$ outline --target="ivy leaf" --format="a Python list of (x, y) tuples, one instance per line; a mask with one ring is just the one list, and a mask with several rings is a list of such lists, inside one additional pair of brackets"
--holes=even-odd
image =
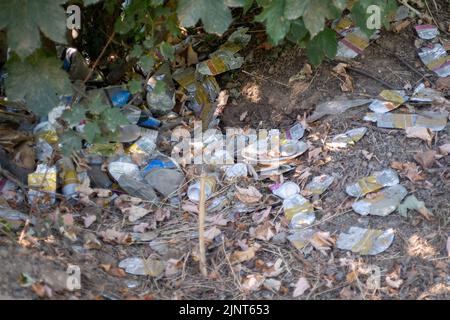
[(254, 0), (225, 0), (225, 4), (229, 7), (234, 7), (232, 8), (238, 7), (242, 7), (244, 10), (244, 15), (253, 4)]
[(81, 149), (82, 145), (81, 141), (82, 141), (81, 137), (72, 130), (68, 130), (63, 133), (60, 137), (61, 149), (64, 155), (69, 156), (75, 151), (79, 151)]
[(290, 21), (284, 17), (285, 0), (272, 0), (268, 1), (260, 1), (259, 4), (263, 7), (263, 11), (258, 16), (254, 17), (257, 22), (264, 22), (266, 26), (267, 32), (271, 40), (274, 44), (278, 44), (285, 36), (288, 32), (290, 27)]
[(308, 42), (307, 47), (307, 55), (312, 64), (316, 66), (320, 64), (324, 57), (332, 58), (336, 55), (337, 49), (337, 41), (335, 32), (329, 28), (324, 28), (326, 29), (321, 32), (315, 37)]
[(118, 126), (120, 125), (124, 125), (129, 124), (129, 123), (126, 117), (124, 117), (119, 108), (111, 108), (103, 111), (101, 115), (103, 119), (108, 130), (113, 131), (111, 132), (116, 132)]
[(299, 20), (292, 21), (289, 33), (287, 34), (287, 38), (288, 40), (298, 44), (308, 35), (308, 31), (306, 28), (302, 19), (297, 19)]
[(103, 0), (84, 0), (84, 5), (87, 6), (98, 3), (99, 2)]
[(101, 131), (97, 123), (93, 122), (88, 122), (84, 127), (84, 132), (86, 139), (89, 143), (93, 143), (95, 139), (96, 136), (101, 134)]
[(209, 33), (214, 33), (221, 35), (227, 30), (232, 20), (231, 12), (225, 4), (223, 0), (179, 0), (178, 5), (177, 12), (180, 22), (183, 27), (192, 27), (200, 20), (201, 20), (205, 29)]
[(0, 29), (7, 28), (8, 46), (22, 58), (29, 56), (42, 45), (39, 30), (48, 38), (58, 43), (66, 44), (66, 14), (62, 6), (67, 0), (41, 0), (37, 1), (23, 0), (9, 0), (5, 1), (0, 1)]
[(95, 115), (99, 115), (106, 109), (110, 107), (104, 103), (101, 98), (100, 94), (97, 94), (88, 105), (88, 109), (90, 113)]
[(140, 57), (142, 55), (143, 51), (142, 47), (139, 45), (135, 45), (131, 51), (130, 54), (133, 57)]
[(145, 55), (143, 56), (141, 56), (139, 60), (139, 63), (145, 72), (149, 72), (153, 67), (155, 62), (153, 57)]
[(335, 7), (342, 11), (344, 11), (347, 7), (349, 0), (333, 0), (333, 5), (334, 3)]
[(306, 27), (310, 33), (312, 39), (321, 31), (324, 30), (325, 24), (326, 19), (334, 19), (340, 16), (340, 11), (334, 6), (329, 4), (329, 0), (305, 0), (301, 3), (306, 7), (302, 15)]
[(79, 124), (80, 122), (86, 118), (85, 114), (86, 110), (83, 105), (75, 105), (77, 106), (73, 106), (70, 110), (65, 110), (63, 114), (62, 113), (62, 118), (69, 123), (70, 126), (74, 126)]
[(134, 94), (135, 94), (141, 91), (142, 87), (142, 82), (138, 80), (132, 80), (128, 82), (128, 87), (131, 93)]
[(168, 43), (164, 41), (160, 45), (160, 51), (163, 56), (167, 59), (170, 60), (174, 60), (174, 54), (175, 50), (174, 50), (173, 46)]
[(40, 116), (45, 116), (53, 108), (59, 104), (59, 95), (67, 94), (71, 94), (71, 88), (67, 73), (62, 70), (60, 61), (55, 57), (47, 57), (39, 51), (23, 61), (15, 57), (10, 58), (6, 65), (8, 72), (8, 76), (5, 81), (6, 92), (10, 100), (25, 100), (27, 106), (35, 113)]
[(157, 82), (156, 80), (155, 88), (154, 86), (153, 92), (155, 95), (159, 95), (165, 92), (166, 88), (166, 83), (164, 81), (160, 80), (158, 80)]

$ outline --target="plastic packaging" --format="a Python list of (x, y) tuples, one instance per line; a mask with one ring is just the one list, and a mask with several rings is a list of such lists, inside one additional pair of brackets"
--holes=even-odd
[[(200, 198), (200, 179), (189, 186), (187, 192), (188, 197), (191, 201), (195, 202), (199, 202)], [(217, 178), (214, 176), (206, 176), (205, 179), (205, 199), (208, 199), (212, 194), (215, 190), (217, 183)]]
[(34, 128), (33, 132), (36, 137), (36, 138), (40, 138), (44, 140), (50, 144), (53, 144), (58, 142), (58, 137), (55, 129), (49, 122), (45, 121), (40, 123)]
[(126, 117), (131, 124), (137, 124), (141, 116), (142, 112), (143, 111), (139, 108), (135, 106), (127, 104), (128, 105), (124, 105), (121, 109), (122, 114)]
[(348, 233), (341, 233), (338, 238), (336, 244), (337, 248), (344, 250), (349, 250), (355, 253), (358, 253), (362, 255), (375, 255), (380, 253), (384, 251), (389, 248), (392, 243), (394, 239), (394, 230), (392, 229), (385, 230), (367, 229), (356, 227), (350, 227)]
[(297, 231), (286, 238), (291, 242), (293, 246), (299, 250), (301, 250), (305, 248), (309, 243), (315, 232), (313, 229), (305, 229), (307, 230), (303, 230)]
[(264, 164), (281, 163), (286, 161), (297, 157), (304, 153), (310, 147), (305, 142), (301, 141), (287, 140), (286, 143), (280, 145), (279, 150), (272, 148), (275, 150), (271, 150), (271, 144), (266, 140), (258, 140), (257, 142), (250, 145), (246, 147), (242, 150), (242, 154), (243, 158), (256, 164), (257, 163)]
[(354, 211), (362, 215), (369, 215), (386, 216), (396, 210), (402, 200), (407, 194), (407, 190), (403, 186), (399, 185), (395, 185), (384, 189), (378, 195), (372, 198), (358, 201), (352, 204), (352, 207)]
[(291, 221), (291, 226), (295, 228), (302, 224), (310, 224), (314, 222), (315, 218), (314, 209), (311, 203), (305, 198), (299, 194), (295, 194), (295, 195), (291, 197), (284, 200), (282, 205), (284, 210), (285, 215), (288, 220)]
[(322, 103), (317, 105), (312, 115), (308, 118), (308, 122), (313, 122), (321, 118), (326, 115), (336, 115), (342, 113), (351, 108), (364, 105), (372, 102), (372, 99), (356, 99), (352, 100), (334, 100)]
[(225, 175), (227, 179), (230, 179), (243, 177), (247, 177), (248, 173), (247, 166), (245, 163), (239, 163), (229, 166), (227, 166), (225, 170)]
[(445, 77), (450, 76), (450, 56), (448, 56), (446, 51), (444, 47), (439, 43), (435, 43), (428, 46), (422, 47), (419, 52), (419, 56), (422, 61), (428, 68), (436, 73), (440, 77)]
[(100, 188), (108, 189), (112, 186), (112, 182), (106, 173), (106, 172), (102, 171), (103, 160), (101, 156), (92, 154), (90, 154), (86, 156), (86, 159), (89, 165), (88, 174), (89, 178), (93, 181), (94, 185)]
[(287, 182), (275, 184), (269, 187), (272, 192), (277, 196), (283, 199), (286, 199), (291, 197), (297, 194), (299, 194), (300, 190), (299, 186), (295, 183), (290, 181), (287, 181)]
[(346, 186), (346, 193), (353, 197), (360, 197), (369, 193), (379, 190), (384, 187), (393, 186), (399, 183), (399, 179), (397, 174), (394, 170), (390, 169), (383, 169), (385, 170), (375, 172), (370, 176), (360, 179), (356, 183)]
[(152, 187), (161, 194), (166, 197), (172, 196), (176, 196), (175, 192), (177, 192), (184, 181), (184, 177), (183, 173), (174, 169), (156, 168), (149, 171), (144, 178), (146, 183)]
[(334, 176), (324, 175), (319, 175), (321, 176), (314, 177), (311, 182), (306, 185), (304, 191), (303, 191), (305, 195), (320, 195), (328, 189), (328, 187), (332, 184), (334, 180)]
[(28, 195), (31, 203), (35, 202), (39, 198), (44, 199), (45, 204), (54, 204), (55, 200), (55, 195), (57, 187), (57, 172), (56, 167), (50, 167), (45, 164), (39, 164), (36, 169), (36, 171), (28, 175), (28, 186), (30, 189)]
[(144, 154), (148, 156), (151, 156), (154, 152), (156, 149), (156, 147), (157, 131), (156, 134), (150, 134), (150, 133), (142, 137), (134, 143), (129, 147), (128, 152), (132, 153), (133, 154)]
[(419, 38), (427, 40), (435, 39), (434, 38), (439, 35), (439, 31), (437, 27), (433, 25), (427, 24), (423, 25), (419, 25), (415, 26), (415, 29), (419, 37)]
[(137, 180), (126, 175), (121, 175), (117, 181), (121, 188), (131, 196), (140, 198), (149, 201), (158, 201), (158, 197), (152, 187), (144, 183)]
[(117, 181), (118, 181), (121, 175), (126, 175), (131, 178), (133, 178), (139, 181), (142, 181), (142, 179), (139, 168), (136, 164), (135, 165), (129, 157), (122, 157), (115, 161), (111, 162), (108, 166), (108, 170), (111, 176)]
[(367, 131), (367, 128), (363, 127), (358, 128), (352, 129), (342, 134), (339, 134), (333, 137), (331, 142), (326, 144), (328, 146), (334, 148), (344, 148), (349, 146), (353, 146), (357, 142), (364, 136)]
[(71, 159), (67, 157), (62, 157), (56, 164), (59, 170), (59, 174), (61, 178), (62, 184), (62, 193), (68, 197), (73, 197), (77, 192), (77, 188), (79, 184), (76, 171), (73, 163)]
[[(149, 80), (147, 84), (147, 97), (146, 95), (147, 104), (151, 112), (158, 115), (162, 115), (166, 114), (172, 110), (175, 105), (175, 90), (169, 65), (166, 63), (161, 65), (155, 73)], [(163, 92), (154, 92), (158, 81), (163, 81), (165, 85)]]
[(196, 69), (198, 73), (205, 75), (210, 75), (214, 76), (231, 70), (238, 69), (241, 67), (244, 61), (243, 57), (234, 54), (233, 52), (225, 50), (220, 50), (212, 54), (210, 59), (201, 62), (197, 64)]
[(376, 113), (385, 113), (393, 110), (397, 108), (402, 104), (408, 100), (409, 98), (404, 90), (383, 90), (378, 96), (384, 100), (375, 100), (369, 105), (369, 109)]
[(140, 137), (141, 135), (141, 128), (134, 124), (130, 124), (132, 125), (125, 125), (119, 126), (118, 131), (118, 141), (123, 142), (125, 143), (134, 141)]
[(378, 127), (385, 128), (405, 129), (411, 127), (421, 127), (430, 129), (432, 131), (440, 131), (444, 129), (447, 125), (447, 121), (448, 113), (444, 112), (435, 112), (429, 111), (427, 112), (423, 112), (421, 115), (417, 114), (386, 113), (384, 114), (368, 113), (364, 116), (364, 120), (369, 121), (376, 122)]
[(338, 42), (338, 45), (336, 57), (354, 58), (361, 54), (369, 45), (369, 39), (366, 34), (359, 29), (360, 28), (355, 27), (350, 31), (346, 33), (345, 37)]

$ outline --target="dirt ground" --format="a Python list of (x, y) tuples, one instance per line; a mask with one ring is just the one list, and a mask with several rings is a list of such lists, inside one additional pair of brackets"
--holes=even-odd
[[(39, 297), (36, 292), (19, 281), (22, 272), (45, 282), (53, 290), (52, 299), (284, 299), (292, 299), (293, 288), (299, 277), (305, 277), (311, 286), (299, 299), (450, 299), (450, 280), (448, 255), (446, 245), (450, 230), (450, 156), (441, 157), (432, 169), (420, 169), (425, 179), (420, 181), (411, 181), (400, 173), (400, 183), (426, 205), (435, 216), (430, 221), (415, 212), (406, 219), (395, 212), (385, 217), (370, 216), (362, 217), (351, 210), (352, 199), (344, 193), (345, 185), (374, 171), (389, 167), (392, 162), (415, 162), (413, 156), (418, 152), (433, 149), (450, 140), (450, 127), (438, 133), (430, 146), (423, 140), (406, 138), (404, 131), (381, 129), (361, 119), (369, 109), (364, 105), (335, 116), (327, 116), (311, 124), (304, 137), (310, 144), (310, 150), (322, 147), (326, 138), (353, 128), (363, 126), (368, 128), (367, 135), (353, 147), (340, 151), (323, 150), (316, 155), (306, 154), (296, 160), (297, 170), (285, 175), (285, 179), (303, 184), (301, 172), (308, 167), (312, 175), (327, 174), (335, 176), (335, 181), (327, 191), (315, 200), (317, 230), (330, 232), (333, 237), (353, 226), (380, 229), (394, 228), (395, 232), (394, 242), (385, 252), (374, 256), (362, 256), (333, 247), (326, 255), (314, 249), (301, 253), (286, 240), (286, 221), (277, 214), (280, 204), (274, 203), (271, 215), (282, 227), (280, 234), (268, 241), (255, 240), (250, 234), (250, 228), (256, 227), (249, 214), (241, 213), (233, 214), (229, 208), (222, 211), (231, 221), (225, 226), (219, 227), (225, 237), (217, 237), (207, 248), (209, 279), (202, 278), (194, 255), (197, 250), (197, 217), (177, 209), (170, 210), (171, 219), (167, 222), (157, 222), (156, 241), (135, 243), (128, 246), (103, 243), (100, 249), (90, 250), (83, 248), (83, 240), (87, 233), (96, 233), (107, 228), (127, 228), (126, 222), (119, 212), (102, 210), (97, 207), (85, 208), (66, 204), (79, 226), (76, 231), (78, 240), (73, 242), (51, 229), (36, 237), (37, 241), (28, 243), (27, 248), (21, 248), (7, 236), (0, 236), (0, 298), (30, 299)], [(354, 82), (354, 92), (343, 93), (341, 89), (342, 80), (332, 72), (333, 64), (325, 63), (314, 70), (306, 89), (297, 82), (289, 83), (289, 79), (300, 72), (307, 60), (303, 50), (291, 45), (270, 49), (259, 47), (256, 43), (245, 51), (246, 62), (240, 71), (222, 77), (221, 83), (231, 94), (222, 116), (222, 127), (280, 128), (289, 126), (299, 117), (311, 114), (317, 104), (339, 97), (374, 97), (386, 87), (367, 76), (348, 71)], [(413, 41), (417, 38), (411, 25), (406, 30), (398, 34), (386, 32), (359, 57), (352, 62), (361, 70), (365, 70), (398, 88), (414, 87), (423, 79), (390, 54), (385, 48), (395, 52), (423, 74), (429, 74), (418, 58)], [(178, 259), (183, 264), (181, 273), (174, 277), (161, 276), (156, 278), (126, 274), (113, 275), (100, 265), (117, 267), (119, 261), (130, 256), (169, 258)], [(242, 290), (240, 277), (261, 272), (264, 266), (281, 258), (283, 271), (275, 278), (282, 282), (279, 292), (262, 289), (252, 292)], [(246, 240), (248, 245), (256, 242), (261, 245), (254, 258), (242, 263), (238, 268), (230, 265), (229, 256)], [(66, 271), (68, 264), (78, 265), (81, 270), (81, 291), (68, 292), (57, 278)], [(381, 289), (371, 291), (366, 285), (367, 275), (353, 270), (366, 265), (377, 265), (381, 270)], [(267, 181), (257, 187), (266, 196), (259, 208), (263, 209), (273, 202), (266, 187), (272, 182)], [(82, 217), (87, 213), (97, 215), (97, 220), (90, 229), (82, 227)], [(386, 276), (402, 281), (398, 288), (386, 282)], [(251, 177), (238, 183), (243, 186), (254, 184)], [(247, 117), (241, 120), (244, 111)], [(41, 212), (45, 218), (49, 213)]]

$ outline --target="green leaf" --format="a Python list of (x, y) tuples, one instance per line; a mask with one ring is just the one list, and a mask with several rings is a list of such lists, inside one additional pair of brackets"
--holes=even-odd
[(285, 36), (288, 32), (290, 27), (290, 21), (284, 17), (285, 0), (271, 0), (258, 3), (263, 6), (263, 11), (258, 16), (254, 17), (257, 22), (264, 22), (266, 26), (267, 32), (270, 39), (274, 44), (278, 44)]
[(97, 94), (88, 105), (88, 111), (92, 114), (96, 115), (100, 115), (105, 109), (110, 108), (109, 106), (102, 101), (100, 94)]
[(308, 1), (289, 0), (285, 0), (284, 15), (286, 18), (290, 20), (294, 20), (304, 15), (304, 13), (308, 5)]
[(324, 30), (325, 24), (326, 19), (335, 19), (340, 15), (340, 11), (335, 7), (329, 3), (329, 0), (304, 0), (304, 4), (305, 8), (303, 15), (303, 19), (306, 27), (310, 33), (312, 39), (321, 31)]
[(103, 119), (108, 130), (112, 132), (116, 132), (118, 126), (120, 125), (124, 125), (129, 124), (128, 120), (127, 119), (121, 112), (119, 108), (109, 108), (111, 109), (106, 109), (101, 115)]
[(291, 25), (289, 33), (287, 34), (287, 38), (288, 40), (298, 44), (308, 35), (308, 31), (306, 28), (302, 19), (291, 21)]
[(120, 18), (120, 17), (116, 20), (115, 25), (115, 31), (119, 33), (120, 34), (125, 34), (131, 31), (136, 25), (136, 21), (132, 18), (124, 17), (126, 18)]
[(149, 72), (153, 67), (155, 63), (154, 58), (150, 56), (145, 55), (140, 57), (139, 62), (141, 66), (144, 70), (145, 72)]
[(67, 94), (71, 94), (71, 88), (67, 73), (62, 70), (60, 61), (55, 57), (47, 57), (39, 51), (24, 61), (22, 61), (16, 57), (11, 58), (6, 65), (8, 72), (8, 76), (5, 82), (7, 96), (11, 100), (24, 100), (27, 106), (35, 113), (40, 116), (45, 116), (53, 108), (59, 104), (59, 95)]
[(342, 11), (344, 11), (347, 7), (349, 0), (333, 0), (333, 5), (334, 3), (335, 7)]
[(223, 0), (179, 0), (177, 9), (178, 17), (182, 26), (187, 27), (193, 27), (200, 20), (201, 20), (206, 31), (210, 33), (223, 34), (228, 28), (232, 20), (231, 12), (225, 4)]
[(78, 151), (81, 150), (82, 145), (81, 141), (82, 141), (81, 137), (72, 130), (66, 130), (60, 137), (60, 142), (62, 151), (65, 156), (70, 156), (74, 151)]
[(154, 46), (154, 39), (151, 37), (149, 37), (145, 39), (142, 44), (143, 44), (146, 49), (152, 49)]
[(142, 47), (139, 45), (135, 45), (131, 51), (130, 54), (133, 57), (140, 57), (142, 55), (143, 51)]
[(75, 105), (69, 110), (65, 110), (62, 116), (63, 119), (68, 122), (70, 126), (74, 126), (79, 124), (80, 122), (86, 118), (85, 114), (86, 110), (83, 105)]
[(166, 42), (162, 42), (160, 45), (160, 51), (163, 56), (167, 59), (170, 60), (174, 60), (174, 54), (175, 50), (174, 50), (173, 46)]
[(132, 80), (128, 82), (128, 86), (131, 93), (134, 94), (135, 94), (141, 91), (142, 89), (142, 81), (138, 80)]
[(88, 122), (84, 127), (84, 132), (87, 142), (92, 143), (94, 142), (96, 136), (101, 134), (101, 131), (97, 123), (93, 122)]
[(164, 4), (164, 0), (150, 0), (150, 4), (153, 8), (154, 7), (160, 6)]
[(253, 4), (254, 0), (225, 0), (225, 4), (229, 7), (242, 7), (244, 10), (244, 15)]
[(166, 89), (166, 83), (163, 81), (162, 80), (158, 80), (157, 82), (156, 80), (155, 88), (154, 86), (153, 92), (155, 95), (159, 95), (163, 93)]
[(98, 3), (99, 2), (103, 0), (84, 0), (84, 5), (87, 6)]
[(0, 2), (0, 29), (7, 28), (8, 46), (22, 58), (26, 57), (32, 54), (37, 48), (41, 47), (40, 31), (48, 38), (58, 43), (66, 44), (66, 14), (62, 6), (67, 0), (41, 0), (37, 1), (23, 0), (4, 0)]
[(335, 32), (328, 28), (324, 28), (326, 29), (321, 32), (315, 37), (308, 42), (307, 47), (307, 54), (309, 59), (312, 64), (316, 66), (320, 64), (324, 57), (332, 58), (336, 55), (337, 49), (337, 41)]

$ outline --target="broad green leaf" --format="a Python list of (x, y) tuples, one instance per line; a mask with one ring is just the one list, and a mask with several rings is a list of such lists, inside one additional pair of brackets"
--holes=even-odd
[(2, 0), (0, 3), (0, 29), (7, 28), (8, 46), (22, 58), (29, 56), (37, 49), (41, 46), (40, 31), (48, 38), (58, 43), (66, 44), (66, 14), (62, 6), (67, 0)]
[(287, 38), (288, 40), (298, 44), (308, 35), (308, 31), (306, 28), (302, 19), (297, 19), (299, 20), (292, 21), (289, 33), (287, 34)]
[(283, 0), (285, 1), (284, 14), (285, 17), (290, 20), (294, 20), (304, 15), (304, 13), (308, 5), (308, 1), (288, 0)]
[(302, 16), (306, 27), (310, 33), (312, 39), (321, 31), (324, 30), (325, 24), (326, 19), (334, 19), (340, 16), (340, 12), (337, 8), (330, 4), (329, 0), (304, 0), (305, 10)]
[(336, 55), (337, 49), (337, 41), (335, 32), (328, 28), (324, 28), (326, 29), (321, 32), (315, 37), (308, 42), (307, 47), (307, 55), (311, 63), (316, 66), (320, 64), (324, 57), (332, 58)]
[(142, 47), (139, 45), (135, 45), (131, 51), (130, 54), (133, 57), (140, 57), (142, 55), (143, 51)]
[(11, 58), (6, 65), (8, 72), (8, 76), (5, 81), (7, 97), (11, 100), (24, 100), (31, 111), (40, 116), (45, 116), (53, 108), (59, 104), (59, 95), (70, 94), (72, 89), (71, 88), (67, 73), (62, 70), (60, 61), (55, 57), (47, 57), (39, 51), (32, 56), (23, 61), (16, 57)]
[(136, 25), (136, 21), (132, 18), (127, 17), (123, 18), (120, 17), (116, 20), (115, 25), (115, 31), (119, 33), (120, 34), (126, 34), (132, 30)]
[(127, 119), (121, 112), (119, 108), (111, 108), (103, 111), (101, 116), (104, 121), (107, 128), (109, 130), (112, 132), (116, 132), (118, 126), (120, 125), (124, 125), (129, 124), (128, 120)]
[(82, 122), (86, 117), (85, 112), (86, 114), (86, 109), (81, 105), (75, 105), (69, 110), (65, 110), (62, 116), (63, 119), (68, 122), (70, 126), (74, 126), (79, 124), (81, 120)]
[(144, 70), (145, 72), (149, 72), (153, 67), (155, 62), (153, 57), (145, 55), (140, 57), (139, 62), (141, 66)]
[(134, 94), (135, 94), (141, 91), (142, 87), (142, 81), (136, 80), (132, 80), (128, 82), (128, 87), (131, 93)]
[(84, 134), (86, 138), (87, 142), (92, 143), (94, 142), (96, 136), (101, 134), (101, 131), (97, 123), (93, 122), (88, 122), (84, 127)]
[(68, 130), (64, 132), (63, 132), (60, 138), (61, 149), (64, 155), (69, 156), (75, 151), (77, 151), (81, 150), (82, 144), (82, 140), (80, 136), (72, 130)]
[(162, 42), (160, 45), (160, 51), (163, 56), (167, 59), (170, 60), (174, 60), (174, 54), (175, 50), (174, 50), (173, 46), (166, 42)]
[(241, 7), (245, 10), (244, 11), (245, 14), (252, 5), (254, 1), (255, 0), (225, 0), (225, 4), (229, 7), (233, 7), (233, 8), (237, 7)]
[(223, 0), (179, 0), (177, 9), (178, 17), (182, 26), (187, 27), (193, 27), (200, 20), (201, 20), (206, 31), (210, 33), (223, 34), (228, 28), (232, 20), (231, 12), (225, 4)]
[(84, 5), (87, 6), (98, 3), (99, 2), (103, 0), (84, 0)]
[(109, 106), (102, 101), (100, 94), (97, 94), (88, 105), (88, 109), (91, 114), (96, 115), (100, 115), (105, 109), (110, 108)]
[(164, 4), (164, 0), (150, 0), (150, 4), (152, 7), (156, 7), (160, 6)]
[(285, 0), (273, 0), (260, 2), (258, 3), (263, 6), (263, 11), (257, 16), (255, 18), (256, 21), (265, 23), (268, 36), (274, 44), (278, 44), (285, 36), (288, 32), (290, 27), (290, 21), (284, 17), (284, 12)]
[(153, 91), (155, 95), (159, 95), (163, 93), (166, 89), (166, 83), (163, 81), (157, 80)]
[(349, 0), (333, 0), (333, 5), (334, 3), (335, 7), (342, 11), (344, 11), (347, 7)]

